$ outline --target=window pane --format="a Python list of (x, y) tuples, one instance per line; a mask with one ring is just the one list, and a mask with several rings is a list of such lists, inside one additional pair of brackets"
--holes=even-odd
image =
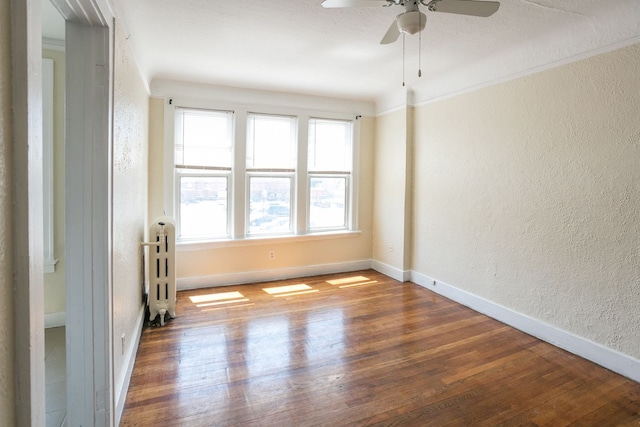
[(308, 169), (314, 171), (351, 171), (352, 154), (352, 123), (347, 121), (312, 119), (309, 123), (309, 140)]
[(250, 196), (249, 209), (250, 213), (249, 218), (249, 234), (256, 234), (291, 233), (291, 177), (249, 177), (249, 184)]
[(180, 165), (224, 167), (230, 167), (232, 159), (232, 113), (226, 112), (182, 109), (178, 109), (176, 132), (175, 163)]
[(292, 117), (259, 115), (250, 115), (248, 118), (247, 141), (247, 168), (276, 169), (291, 169), (295, 167), (296, 145), (296, 119)]
[(181, 176), (180, 181), (180, 237), (185, 238), (212, 237), (220, 237), (228, 235), (227, 192), (227, 177), (189, 177)]
[(346, 226), (346, 201), (347, 177), (312, 177), (310, 180), (310, 210), (309, 214), (310, 222), (310, 229), (327, 228), (341, 228)]

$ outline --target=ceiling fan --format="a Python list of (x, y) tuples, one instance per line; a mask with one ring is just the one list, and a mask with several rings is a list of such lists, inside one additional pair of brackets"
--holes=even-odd
[(400, 0), (323, 0), (322, 7), (327, 8), (366, 7), (377, 6), (390, 7), (395, 5), (404, 6), (405, 11), (397, 16), (380, 42), (382, 44), (388, 44), (396, 41), (401, 34), (406, 34), (413, 35), (423, 30), (426, 25), (426, 15), (419, 10), (419, 4), (423, 4), (430, 12), (442, 12), (465, 15), (483, 17), (488, 17), (498, 10), (500, 3), (496, 1), (451, 0)]

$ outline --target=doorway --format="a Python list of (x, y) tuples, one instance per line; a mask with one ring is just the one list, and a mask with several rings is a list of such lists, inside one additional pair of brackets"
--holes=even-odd
[[(65, 302), (66, 322), (65, 338), (66, 360), (66, 385), (66, 401), (74, 404), (67, 407), (67, 425), (113, 426), (113, 404), (110, 303), (111, 299), (110, 232), (112, 199), (109, 182), (111, 139), (112, 65), (113, 15), (106, 0), (51, 0), (65, 20), (66, 54), (66, 138), (65, 164), (75, 164), (65, 172), (65, 237), (66, 281)], [(41, 1), (12, 2), (12, 22), (14, 138), (15, 142), (13, 179), (16, 190), (14, 197), (14, 265), (16, 288), (15, 299), (16, 357), (17, 405), (16, 420), (18, 425), (43, 425), (45, 414), (45, 372), (43, 262), (42, 160), (41, 81), (41, 45), (42, 29), (40, 25)]]
[(42, 0), (43, 136), (43, 211), (44, 305), (45, 340), (45, 411), (46, 425), (58, 427), (66, 424), (66, 342), (65, 335), (66, 313), (66, 280), (64, 211), (65, 207), (64, 185), (65, 179), (65, 54), (65, 21), (58, 11), (49, 0)]

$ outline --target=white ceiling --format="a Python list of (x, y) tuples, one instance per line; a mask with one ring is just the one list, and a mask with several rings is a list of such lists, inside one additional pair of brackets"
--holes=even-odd
[[(379, 45), (380, 40), (396, 15), (403, 11), (400, 6), (390, 7), (323, 9), (321, 0), (269, 0), (265, 1), (211, 0), (116, 0), (116, 9), (124, 20), (126, 35), (131, 43), (143, 75), (150, 83), (154, 79), (171, 79), (230, 86), (382, 102), (387, 97), (403, 92), (403, 74), (402, 39), (390, 45)], [(422, 48), (418, 50), (418, 35), (406, 38), (405, 87), (415, 94), (417, 103), (498, 81), (628, 44), (640, 42), (640, 0), (502, 0), (499, 11), (488, 19), (425, 11), (428, 23), (422, 34)], [(417, 78), (419, 51), (421, 58), (422, 78)]]

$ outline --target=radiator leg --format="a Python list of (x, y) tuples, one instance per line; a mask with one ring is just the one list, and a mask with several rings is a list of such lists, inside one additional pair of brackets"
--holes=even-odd
[(161, 326), (164, 326), (165, 321), (165, 317), (166, 311), (165, 309), (161, 309), (159, 312), (160, 318), (160, 322)]

